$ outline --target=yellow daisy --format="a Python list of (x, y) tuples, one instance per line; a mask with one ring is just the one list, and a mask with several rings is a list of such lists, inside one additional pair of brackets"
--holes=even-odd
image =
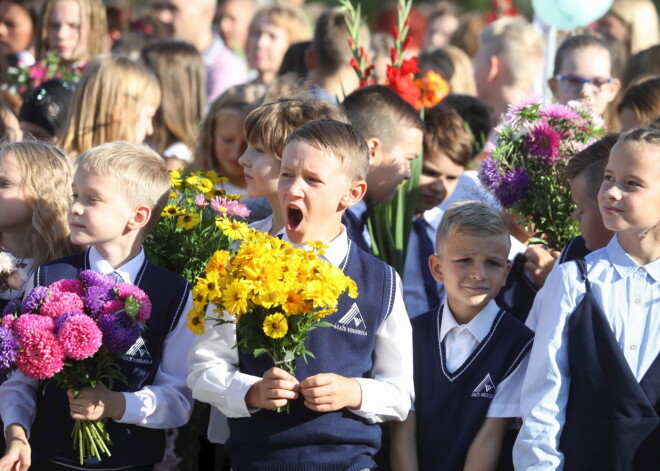
[(239, 316), (247, 312), (248, 302), (249, 288), (243, 280), (236, 279), (229, 283), (222, 292), (222, 303), (225, 309), (234, 315)]
[(173, 188), (180, 188), (182, 183), (181, 175), (180, 171), (171, 171), (170, 174), (170, 183)]
[(187, 213), (187, 214), (179, 216), (177, 220), (177, 228), (181, 229), (185, 229), (187, 230), (191, 229), (200, 223), (201, 221), (199, 214), (195, 213)]
[(196, 311), (195, 309), (191, 309), (187, 314), (187, 326), (194, 334), (199, 335), (203, 334), (205, 330), (204, 321), (204, 316), (203, 312)]
[(216, 218), (216, 226), (228, 237), (234, 240), (236, 240), (244, 238), (248, 231), (247, 223), (231, 219), (232, 218), (223, 217), (221, 218)]
[(227, 274), (226, 267), (228, 260), (229, 260), (230, 252), (225, 250), (217, 250), (211, 257), (207, 265), (206, 270), (207, 273), (212, 272), (217, 272), (219, 275), (224, 276)]
[(214, 188), (213, 183), (210, 179), (206, 178), (198, 178), (197, 180), (196, 189), (202, 193), (206, 193), (210, 191)]
[(268, 316), (264, 319), (263, 328), (264, 333), (269, 337), (276, 339), (283, 338), (286, 334), (288, 330), (288, 325), (286, 317), (281, 313), (276, 313)]
[(161, 214), (161, 216), (167, 218), (171, 218), (184, 213), (185, 211), (184, 209), (178, 206), (174, 205), (168, 205), (166, 206), (165, 206)]

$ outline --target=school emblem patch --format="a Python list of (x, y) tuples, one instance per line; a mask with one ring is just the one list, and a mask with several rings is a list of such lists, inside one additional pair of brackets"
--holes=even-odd
[(337, 321), (334, 327), (338, 330), (360, 335), (367, 335), (366, 325), (359, 309), (359, 308), (355, 302), (343, 317)]
[(471, 395), (473, 397), (480, 397), (492, 399), (494, 396), (495, 390), (495, 386), (491, 378), (489, 372), (482, 381), (476, 387)]
[(134, 344), (126, 353), (122, 358), (123, 360), (131, 362), (146, 364), (152, 364), (153, 362), (152, 358), (148, 350), (143, 338), (140, 336)]

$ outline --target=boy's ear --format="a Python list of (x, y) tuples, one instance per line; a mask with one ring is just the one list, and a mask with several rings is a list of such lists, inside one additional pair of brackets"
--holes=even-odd
[(357, 180), (351, 184), (351, 186), (345, 193), (341, 199), (339, 205), (341, 211), (356, 204), (363, 198), (366, 192), (367, 186), (366, 181), (362, 180)]
[(428, 259), (429, 267), (431, 273), (434, 279), (439, 282), (444, 282), (444, 278), (442, 272), (442, 260), (440, 256), (435, 254), (431, 254)]
[(139, 230), (143, 228), (148, 222), (152, 214), (152, 210), (149, 206), (144, 204), (140, 204), (135, 208), (133, 216), (129, 220), (127, 224), (127, 228), (131, 230)]
[(382, 153), (382, 144), (379, 138), (373, 137), (366, 140), (369, 149), (370, 159), (370, 165), (376, 157)]
[(495, 81), (498, 76), (502, 75), (503, 71), (503, 63), (498, 56), (493, 54), (489, 57), (488, 62), (488, 66), (487, 81), (491, 82)]

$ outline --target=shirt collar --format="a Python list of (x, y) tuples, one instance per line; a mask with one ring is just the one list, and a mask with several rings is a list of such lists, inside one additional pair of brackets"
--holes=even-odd
[(500, 309), (493, 299), (467, 324), (459, 325), (453, 315), (445, 298), (442, 315), (440, 337), (440, 341), (443, 341), (445, 337), (452, 329), (457, 328), (460, 330), (467, 329), (480, 344), (491, 330), (494, 321)]
[[(341, 233), (332, 241), (327, 246), (323, 255), (323, 257), (335, 266), (340, 266), (346, 256), (348, 249), (348, 236), (344, 226), (342, 225)], [(296, 244), (292, 243), (288, 238), (286, 231), (284, 231), (282, 239), (290, 243), (297, 248), (309, 249), (308, 243)]]
[[(624, 278), (635, 273), (641, 266), (627, 254), (618, 241), (618, 233), (611, 240), (606, 247), (605, 250), (610, 261), (615, 268), (620, 277)], [(660, 258), (643, 266), (644, 269), (652, 279), (656, 282), (660, 280)]]
[(122, 277), (125, 282), (135, 284), (135, 281), (144, 262), (146, 257), (143, 248), (141, 248), (140, 253), (135, 257), (123, 265), (117, 268), (113, 268), (109, 262), (104, 259), (95, 247), (91, 246), (89, 250), (89, 262), (91, 270), (104, 274), (109, 274), (116, 272)]

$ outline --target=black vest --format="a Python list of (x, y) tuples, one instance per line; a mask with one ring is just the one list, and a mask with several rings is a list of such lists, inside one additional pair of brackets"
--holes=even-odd
[(604, 313), (592, 293), (584, 259), (578, 259), (577, 263), (585, 283), (586, 293), (568, 320), (568, 353), (571, 382), (568, 399), (565, 424), (561, 433), (559, 450), (564, 454), (564, 470), (660, 470), (660, 355), (656, 359), (639, 383), (636, 379), (624, 357)]
[[(229, 418), (230, 436), (225, 447), (232, 459), (232, 470), (260, 470), (302, 471), (307, 470), (359, 470), (376, 467), (373, 457), (380, 447), (380, 427), (376, 424), (370, 424), (352, 412), (345, 409), (327, 413), (317, 413), (305, 407), (301, 396), (297, 401), (290, 401), (290, 414), (261, 410), (247, 418)], [(349, 251), (340, 268), (357, 283), (359, 294), (357, 300), (343, 294), (339, 301), (337, 312), (323, 319), (335, 326), (318, 328), (312, 331), (305, 342), (307, 348), (317, 358), (297, 359), (295, 375), (300, 380), (319, 373), (334, 373), (347, 377), (369, 377), (372, 371), (376, 331), (392, 310), (396, 287), (396, 279), (392, 268), (363, 251), (349, 240)], [(274, 364), (265, 354), (257, 358), (250, 354), (240, 354), (240, 371), (259, 377)]]
[[(189, 289), (188, 283), (182, 278), (145, 260), (136, 278), (136, 285), (146, 292), (152, 303), (151, 316), (135, 346), (118, 362), (128, 383), (115, 382), (112, 390), (135, 392), (152, 383), (161, 361), (163, 344), (167, 336), (176, 325), (185, 306)], [(33, 456), (38, 459), (79, 466), (79, 461), (74, 452), (70, 434), (74, 424), (70, 414), (66, 390), (58, 388), (54, 383), (49, 383), (43, 392), (37, 394), (37, 412), (30, 438)], [(162, 460), (165, 443), (164, 430), (153, 429), (106, 420), (106, 429), (110, 434), (112, 444), (109, 448), (112, 456), (102, 456), (103, 460), (85, 459), (85, 468), (111, 469), (127, 466), (152, 465)], [(78, 272), (89, 269), (88, 251), (41, 265), (35, 272), (35, 286), (46, 286), (58, 280), (77, 277)]]
[(530, 350), (533, 339), (533, 332), (503, 309), (499, 311), (487, 336), (461, 366), (452, 373), (447, 372), (444, 342), (440, 342), (442, 306), (413, 319), (414, 376), (416, 397), (415, 404), (417, 423), (417, 452), (420, 471), (445, 471), (462, 470), (469, 447), (484, 421), (489, 407), (499, 384), (513, 372)]

